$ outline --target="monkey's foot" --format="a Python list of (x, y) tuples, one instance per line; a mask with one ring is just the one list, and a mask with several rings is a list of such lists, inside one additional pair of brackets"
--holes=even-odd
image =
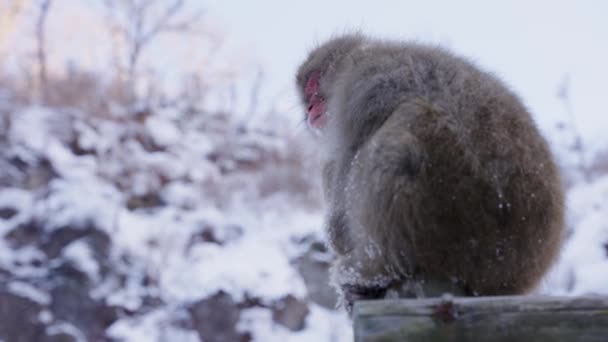
[(374, 286), (366, 286), (351, 284), (345, 284), (341, 285), (342, 297), (343, 305), (350, 315), (355, 301), (362, 300), (367, 300), (380, 299), (385, 297), (387, 289), (386, 287)]

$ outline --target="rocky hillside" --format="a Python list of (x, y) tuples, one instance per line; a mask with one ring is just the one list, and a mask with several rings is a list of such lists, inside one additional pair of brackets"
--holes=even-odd
[(299, 341), (349, 341), (351, 332), (345, 316), (335, 310), (335, 295), (327, 283), (327, 266), (331, 258), (322, 241), (319, 196), (311, 164), (297, 137), (266, 128), (246, 127), (222, 113), (193, 113), (185, 115), (171, 111), (140, 111), (133, 117), (96, 117), (73, 110), (4, 106), (0, 157), (0, 340), (9, 341)]

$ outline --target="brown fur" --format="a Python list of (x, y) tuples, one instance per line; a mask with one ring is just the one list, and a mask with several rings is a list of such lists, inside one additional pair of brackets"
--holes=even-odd
[(396, 289), (400, 296), (422, 293), (410, 287), (414, 280), (427, 295), (435, 294), (430, 287), (439, 284), (439, 289), (469, 295), (504, 295), (525, 293), (536, 286), (558, 254), (563, 234), (563, 194), (558, 170), (548, 147), (521, 101), (497, 78), (441, 48), (417, 44), (376, 40), (359, 35), (347, 35), (329, 41), (312, 51), (298, 71), (297, 83), (302, 96), (305, 83), (312, 72), (321, 72), (320, 92), (327, 101), (328, 124), (322, 128), (320, 146), (325, 152), (324, 186), (329, 208), (327, 223), (329, 242), (338, 256), (333, 271), (334, 281), (341, 290), (348, 309), (356, 299), (386, 296), (386, 290)]

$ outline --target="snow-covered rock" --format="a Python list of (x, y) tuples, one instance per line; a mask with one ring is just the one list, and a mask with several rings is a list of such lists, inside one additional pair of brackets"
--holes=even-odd
[[(21, 335), (34, 341), (64, 338), (69, 340), (184, 341), (246, 340), (265, 341), (347, 341), (352, 338), (348, 321), (342, 312), (334, 310), (335, 295), (327, 283), (328, 251), (319, 251), (322, 224), (316, 180), (298, 173), (303, 172), (296, 145), (288, 145), (291, 138), (232, 123), (229, 117), (207, 114), (208, 120), (184, 124), (178, 115), (155, 114), (136, 120), (90, 117), (84, 113), (34, 107), (18, 109), (0, 155), (0, 163), (8, 166), (0, 171), (0, 270), (1, 321), (12, 322), (6, 314), (18, 309), (34, 321), (13, 326), (0, 323), (0, 339), (13, 340), (25, 327), (31, 330)], [(64, 126), (61, 131), (52, 123), (61, 121)], [(324, 262), (314, 258), (323, 253)]]

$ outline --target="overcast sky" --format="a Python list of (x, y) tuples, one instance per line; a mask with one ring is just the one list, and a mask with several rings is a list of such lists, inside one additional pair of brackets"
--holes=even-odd
[(465, 1), (328, 1), (320, 0), (298, 1), (266, 0), (247, 1), (237, 0), (211, 0), (206, 2), (209, 16), (228, 32), (228, 38), (241, 44), (264, 64), (267, 83), (267, 94), (284, 94), (286, 108), (293, 108), (292, 79), (294, 71), (310, 47), (333, 34), (355, 29), (381, 37), (418, 40), (441, 44), (476, 61), (478, 65), (499, 75), (520, 94), (544, 130), (552, 130), (555, 122), (564, 117), (565, 110), (556, 93), (566, 74), (570, 75), (570, 97), (580, 127), (589, 143), (595, 145), (602, 139), (608, 126), (608, 109), (604, 100), (608, 95), (606, 84), (608, 76), (608, 1)]
[[(174, 36), (170, 52), (162, 45), (146, 50), (145, 59), (151, 60), (167, 76), (186, 67), (205, 71), (213, 68), (209, 61), (219, 62), (238, 73), (259, 62), (264, 71), (263, 92), (259, 99), (262, 104), (275, 104), (280, 113), (288, 113), (298, 119), (302, 117), (293, 89), (293, 75), (311, 47), (331, 36), (346, 31), (358, 30), (378, 37), (439, 43), (474, 61), (484, 69), (494, 72), (508, 83), (528, 105), (541, 128), (555, 140), (555, 123), (567, 118), (564, 104), (557, 97), (557, 90), (568, 74), (570, 81), (570, 97), (576, 120), (588, 146), (599, 148), (608, 146), (608, 107), (604, 100), (608, 95), (606, 82), (608, 74), (608, 0), (553, 1), (546, 0), (474, 1), (404, 0), (344, 1), (315, 0), (301, 1), (267, 0), (189, 0), (192, 7), (202, 6), (206, 11), (205, 19), (211, 28), (224, 35), (229, 57), (217, 57), (212, 48), (199, 43), (183, 43)], [(108, 44), (102, 42), (107, 33), (107, 25), (98, 11), (91, 11), (90, 5), (97, 1), (66, 0), (54, 3), (54, 12), (49, 24), (58, 30), (50, 30), (49, 57), (61, 60), (78, 50), (78, 63), (83, 66), (103, 66), (108, 59)], [(12, 45), (33, 50), (32, 40), (21, 39), (33, 33), (25, 31), (14, 35)], [(246, 108), (251, 81), (241, 83), (241, 100)]]

